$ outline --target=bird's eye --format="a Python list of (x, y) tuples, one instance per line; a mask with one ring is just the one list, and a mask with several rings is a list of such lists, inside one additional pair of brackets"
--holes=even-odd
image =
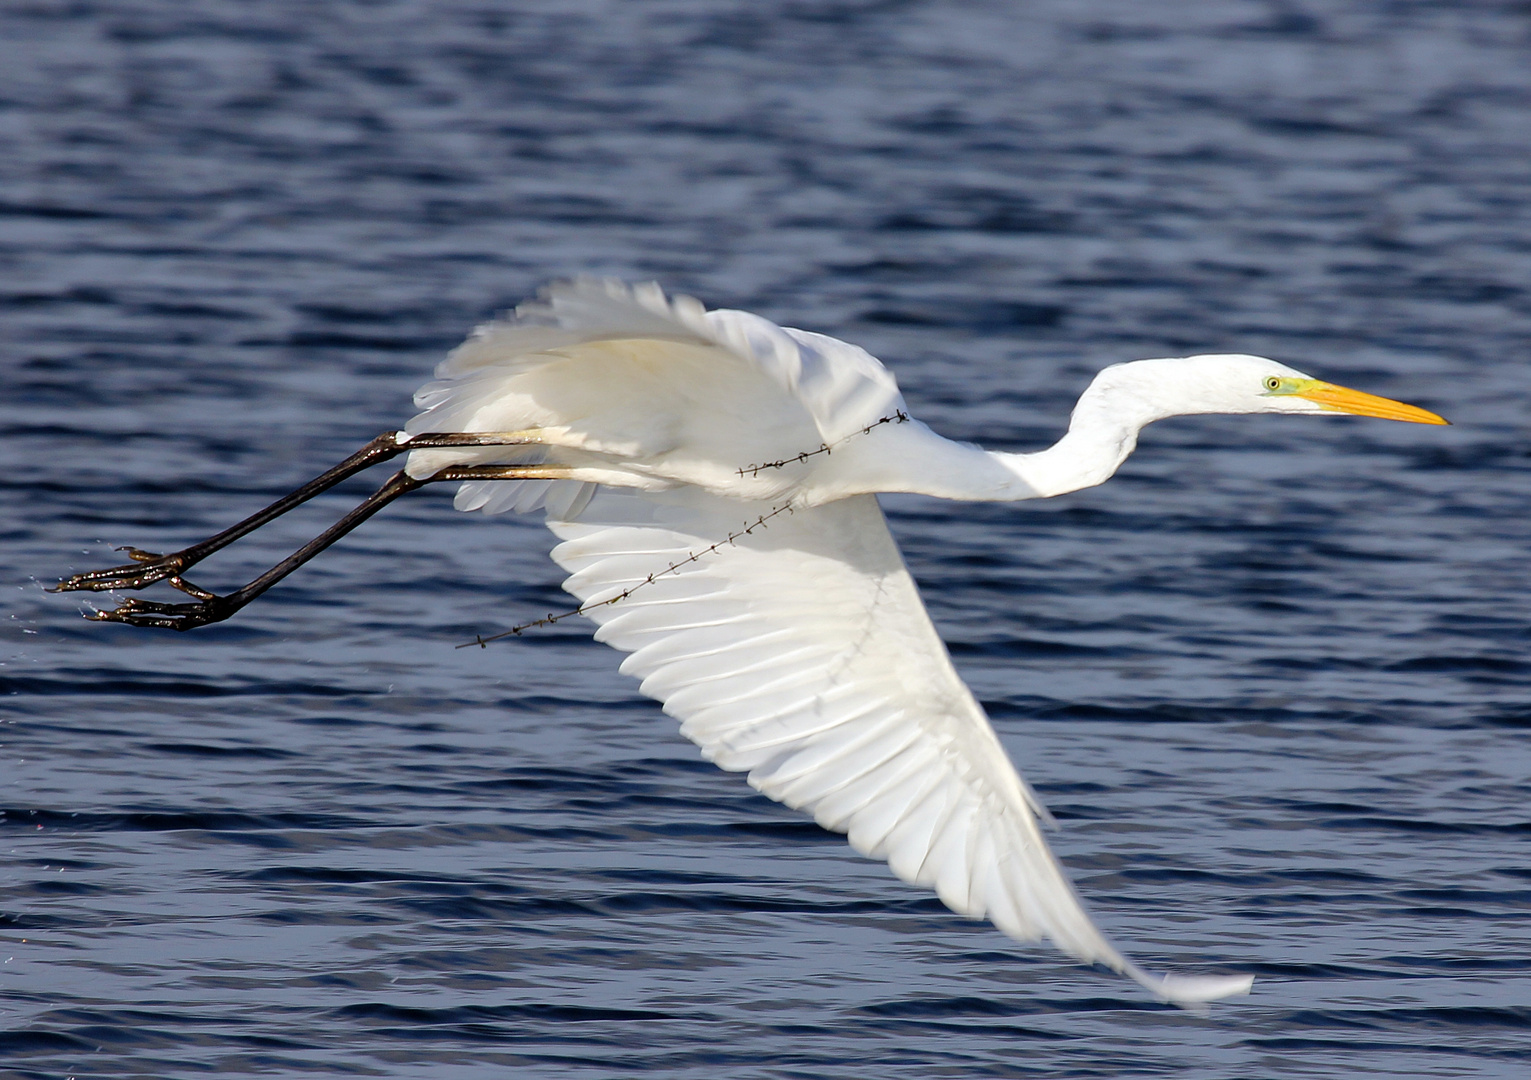
[(1264, 379), (1264, 385), (1268, 391), (1275, 391), (1279, 389), (1282, 381), (1279, 377), (1272, 376)]

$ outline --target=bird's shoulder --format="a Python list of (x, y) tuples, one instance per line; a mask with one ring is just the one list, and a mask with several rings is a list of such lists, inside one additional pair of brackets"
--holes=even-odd
[[(602, 367), (607, 380), (641, 380), (678, 391), (678, 401), (712, 385), (716, 397), (728, 388), (764, 409), (790, 402), (800, 407), (814, 423), (821, 440), (832, 443), (904, 408), (894, 375), (863, 348), (824, 334), (783, 327), (750, 312), (727, 309), (709, 311), (690, 296), (667, 296), (656, 283), (629, 285), (615, 280), (582, 278), (548, 285), (536, 301), (521, 305), (512, 315), (481, 325), (437, 367), (436, 381), (422, 388), (416, 402), (426, 406), (469, 401), (487, 391), (486, 383), (505, 384), (558, 362), (584, 359)], [(437, 420), (446, 421), (445, 410), (437, 409)], [(772, 393), (785, 401), (761, 400)]]

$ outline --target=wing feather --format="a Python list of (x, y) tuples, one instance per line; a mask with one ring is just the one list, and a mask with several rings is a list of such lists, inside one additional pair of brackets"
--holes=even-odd
[[(552, 555), (570, 574), (565, 586), (586, 605), (632, 591), (624, 600), (586, 609), (599, 626), (596, 638), (628, 653), (621, 670), (641, 679), (643, 692), (658, 699), (709, 759), (726, 769), (747, 772), (750, 784), (771, 798), (811, 813), (824, 827), (846, 833), (856, 851), (886, 860), (900, 879), (931, 887), (954, 912), (984, 918), (1018, 941), (1047, 938), (1072, 956), (1125, 973), (1166, 999), (1191, 1004), (1248, 990), (1245, 977), (1191, 979), (1149, 975), (1123, 956), (1096, 928), (1039, 831), (1040, 804), (1010, 763), (981, 708), (957, 675), (904, 566), (873, 496), (856, 497), (772, 518), (765, 527), (720, 544), (761, 513), (756, 504), (712, 496), (695, 488), (643, 493), (603, 488), (549, 525), (561, 540)], [(730, 347), (767, 348), (736, 325)]]
[[(843, 439), (905, 409), (895, 378), (863, 348), (822, 335), (778, 326), (758, 316), (735, 310), (706, 311), (691, 297), (668, 298), (658, 287), (585, 278), (551, 284), (537, 301), (521, 305), (511, 316), (480, 326), (437, 367), (436, 378), (415, 395), (420, 411), (406, 426), (406, 431), (540, 432), (541, 445), (414, 451), (405, 468), (421, 478), (451, 463), (531, 462), (597, 467), (615, 484), (627, 476), (642, 487), (676, 481), (706, 485), (739, 481), (743, 464), (776, 460)], [(594, 488), (582, 480), (467, 481), (459, 487), (456, 508), (494, 513), (546, 508), (554, 519), (575, 520)], [(782, 474), (756, 472), (752, 479), (770, 487)]]

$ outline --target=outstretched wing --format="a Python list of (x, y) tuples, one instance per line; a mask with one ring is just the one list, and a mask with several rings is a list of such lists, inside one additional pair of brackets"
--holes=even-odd
[(568, 520), (549, 519), (560, 541), (552, 557), (571, 574), (565, 585), (599, 626), (596, 638), (630, 654), (622, 664), (722, 769), (747, 772), (750, 785), (777, 801), (809, 811), (823, 827), (845, 833), (856, 851), (883, 860), (906, 882), (933, 887), (944, 903), (960, 914), (987, 919), (1017, 940), (1048, 939), (1079, 960), (1106, 964), (1169, 1000), (1191, 1004), (1249, 990), (1248, 977), (1194, 978), (1149, 975), (1123, 956), (1094, 925), (1038, 829), (1041, 806), (1012, 766), (981, 708), (958, 676), (905, 567), (874, 496), (861, 496), (794, 512), (713, 496), (692, 488), (643, 494), (603, 488)]

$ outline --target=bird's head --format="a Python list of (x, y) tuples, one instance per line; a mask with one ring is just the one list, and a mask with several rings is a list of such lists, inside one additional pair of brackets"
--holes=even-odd
[(1450, 423), (1433, 412), (1397, 401), (1329, 383), (1264, 357), (1239, 354), (1212, 354), (1180, 358), (1145, 360), (1114, 365), (1101, 372), (1091, 388), (1120, 407), (1128, 402), (1145, 412), (1144, 422), (1172, 416), (1205, 413), (1266, 413), (1349, 414), (1428, 424)]

